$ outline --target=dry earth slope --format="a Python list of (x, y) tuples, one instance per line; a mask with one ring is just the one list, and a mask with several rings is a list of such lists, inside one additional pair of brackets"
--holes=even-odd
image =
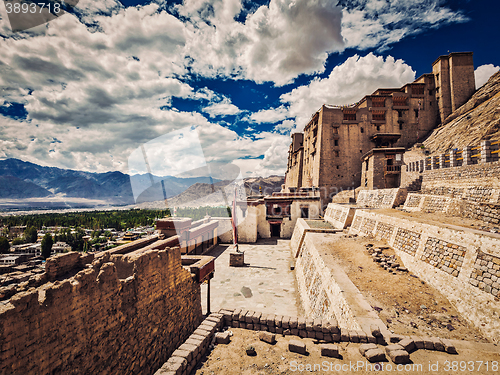
[(500, 71), (492, 76), (471, 98), (471, 99), (449, 116), (442, 125), (435, 129), (427, 139), (423, 142), (425, 146), (432, 154), (439, 153), (455, 148), (462, 148), (469, 145), (479, 145), (481, 140), (487, 140), (489, 139), (500, 140)]

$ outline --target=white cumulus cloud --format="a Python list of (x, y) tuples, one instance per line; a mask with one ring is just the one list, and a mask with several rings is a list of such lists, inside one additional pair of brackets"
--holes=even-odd
[(476, 89), (478, 89), (486, 83), (493, 74), (500, 70), (500, 67), (492, 64), (484, 64), (486, 65), (479, 66), (475, 71), (475, 79)]

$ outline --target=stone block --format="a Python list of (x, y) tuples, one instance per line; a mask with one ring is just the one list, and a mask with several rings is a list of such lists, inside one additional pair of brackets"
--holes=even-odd
[(283, 334), (283, 328), (281, 327), (276, 327), (275, 330), (276, 334)]
[(458, 354), (456, 349), (454, 345), (451, 341), (452, 340), (445, 339), (441, 339), (442, 342), (444, 346), (446, 352), (450, 354)]
[(276, 315), (274, 321), (275, 328), (276, 327), (281, 327), (282, 323), (283, 316), (281, 315)]
[(306, 328), (306, 319), (304, 318), (298, 318), (298, 323), (297, 328), (300, 330), (305, 330)]
[(275, 344), (276, 342), (276, 335), (272, 333), (268, 332), (260, 332), (259, 334), (259, 338), (260, 340), (270, 344)]
[(319, 340), (323, 340), (324, 338), (324, 334), (321, 332), (315, 332), (315, 338)]
[(341, 338), (340, 341), (343, 342), (349, 342), (350, 340), (349, 332), (346, 330), (342, 330), (341, 334)]
[[(289, 325), (290, 329), (294, 329), (297, 328), (298, 330), (298, 318), (296, 317), (291, 317), (289, 321)], [(305, 325), (305, 320), (304, 323)]]
[(251, 323), (246, 323), (246, 327), (244, 327), (248, 330), (252, 330), (254, 329), (254, 325)]
[(276, 330), (275, 326), (269, 326), (268, 324), (268, 331), (274, 333), (276, 332)]
[(376, 343), (379, 345), (386, 345), (388, 344), (384, 336), (378, 336), (380, 337), (376, 337)]
[(289, 316), (283, 316), (282, 321), (282, 327), (283, 329), (287, 329), (291, 328), (289, 324), (290, 318)]
[(357, 334), (359, 338), (359, 342), (362, 343), (368, 343), (368, 340), (365, 332), (363, 331), (356, 331)]
[(441, 341), (438, 337), (432, 337), (430, 338), (433, 344), (435, 350), (440, 351), (445, 351), (445, 347)]
[(385, 347), (386, 352), (389, 353), (390, 351), (403, 350), (404, 350), (402, 346), (398, 344), (392, 344)]
[(390, 337), (390, 342), (393, 343), (397, 343), (403, 339), (404, 337), (400, 335), (392, 334)]
[(259, 330), (264, 331), (269, 331), (268, 327), (266, 326), (268, 325), (261, 325), (261, 329)]
[(377, 349), (378, 348), (377, 345), (373, 344), (363, 344), (359, 346), (359, 350), (360, 354), (364, 356), (366, 351), (373, 349)]
[(321, 356), (338, 358), (339, 356), (339, 350), (337, 345), (333, 344), (320, 344)]
[(261, 325), (259, 324), (255, 324), (254, 322), (253, 327), (253, 329), (257, 331), (261, 330)]
[(231, 322), (231, 326), (234, 328), (239, 328), (239, 321), (232, 320), (234, 321)]
[(254, 312), (253, 316), (252, 317), (252, 323), (255, 324), (260, 324), (260, 319), (262, 315), (262, 313), (260, 312)]
[(180, 357), (184, 358), (189, 362), (191, 361), (193, 357), (193, 353), (189, 351), (177, 349), (172, 353), (172, 357)]
[(422, 341), (424, 342), (424, 349), (430, 350), (434, 350), (434, 343), (430, 337), (422, 337)]
[(333, 342), (332, 335), (329, 333), (324, 333), (323, 336), (323, 340), (330, 343)]
[(317, 332), (322, 332), (322, 323), (323, 325), (322, 319), (314, 319), (313, 322), (313, 330)]
[(358, 331), (350, 330), (349, 333), (349, 341), (353, 343), (359, 343), (359, 336), (357, 332)]
[(246, 323), (244, 322), (239, 322), (239, 328), (246, 329)]
[(240, 313), (239, 312), (238, 320), (241, 322), (245, 322), (246, 320), (246, 315), (248, 312), (248, 310), (242, 309)]
[(224, 331), (226, 332), (217, 332), (215, 335), (216, 343), (219, 344), (229, 344), (230, 340), (230, 336), (228, 331)]
[(306, 354), (306, 344), (301, 341), (297, 340), (290, 340), (289, 343), (289, 351), (301, 354)]
[(239, 320), (239, 316), (242, 310), (240, 309), (235, 309), (232, 314), (232, 319), (233, 321), (238, 320)]
[(298, 336), (299, 334), (299, 330), (296, 328), (292, 328), (291, 331), (291, 335)]
[(341, 333), (339, 332), (340, 333), (331, 334), (332, 338), (332, 342), (340, 342), (341, 340)]
[(312, 339), (316, 338), (316, 332), (314, 331), (306, 331), (307, 333), (307, 338), (312, 338)]
[(306, 338), (307, 336), (307, 331), (305, 330), (299, 330), (298, 335), (298, 336), (302, 338)]
[(421, 337), (417, 336), (410, 336), (410, 337), (414, 342), (416, 349), (424, 349), (424, 343)]
[(312, 319), (308, 319), (307, 317), (306, 322), (305, 330), (306, 329), (308, 331), (313, 331), (314, 329), (314, 320)]
[(231, 252), (229, 255), (230, 255), (229, 266), (236, 267), (240, 267), (244, 266), (244, 253)]
[(382, 335), (380, 329), (377, 325), (372, 324), (371, 326), (370, 324), (370, 330), (372, 335), (376, 337), (381, 337)]
[(192, 352), (193, 354), (193, 358), (195, 358), (199, 351), (199, 349), (197, 345), (188, 344), (186, 342), (182, 344), (178, 349), (182, 350), (186, 350)]
[(253, 323), (253, 315), (256, 313), (253, 311), (248, 311), (246, 315), (245, 316), (245, 322), (248, 323)]
[(402, 346), (407, 352), (411, 352), (416, 349), (416, 348), (415, 344), (413, 340), (409, 338), (406, 338), (398, 342), (398, 345)]
[(367, 342), (370, 343), (376, 344), (377, 343), (377, 339), (376, 337), (371, 335), (372, 334), (368, 334), (366, 335), (367, 337)]
[(291, 330), (289, 329), (284, 329), (283, 331), (283, 335), (291, 335)]
[(408, 351), (402, 350), (394, 350), (387, 353), (392, 362), (396, 364), (402, 364), (409, 363), (410, 360)]
[(371, 349), (366, 351), (364, 355), (365, 355), (365, 357), (370, 363), (381, 362), (385, 361), (386, 359), (384, 351), (382, 349), (376, 348), (378, 349)]

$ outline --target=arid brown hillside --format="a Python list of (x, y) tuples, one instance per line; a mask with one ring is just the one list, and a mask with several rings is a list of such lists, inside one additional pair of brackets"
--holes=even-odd
[(434, 130), (430, 136), (423, 142), (426, 148), (432, 153), (444, 152), (453, 148), (461, 148), (470, 145), (479, 145), (481, 140), (493, 139), (500, 140), (500, 72), (497, 72), (472, 96), (470, 100), (450, 115), (442, 125)]

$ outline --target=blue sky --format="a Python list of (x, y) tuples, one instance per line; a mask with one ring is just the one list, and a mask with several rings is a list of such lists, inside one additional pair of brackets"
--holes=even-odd
[[(430, 71), (432, 62), (439, 56), (450, 52), (473, 51), (478, 86), (500, 67), (500, 51), (490, 42), (498, 32), (497, 19), (500, 7), (496, 1), (392, 0), (284, 0), (258, 1), (234, 0), (195, 0), (140, 2), (136, 0), (81, 0), (71, 13), (25, 32), (12, 33), (4, 4), (0, 6), (0, 158), (13, 157), (43, 165), (97, 172), (116, 170), (129, 173), (129, 157), (143, 145), (159, 144), (154, 140), (187, 127), (196, 129), (205, 161), (237, 164), (244, 176), (284, 174), (290, 133), (302, 130), (310, 117), (322, 104), (347, 104), (355, 102), (379, 87), (399, 87)], [(149, 157), (150, 168), (156, 175), (170, 175), (194, 168), (192, 150), (200, 148), (179, 138), (175, 143), (165, 143)]]

